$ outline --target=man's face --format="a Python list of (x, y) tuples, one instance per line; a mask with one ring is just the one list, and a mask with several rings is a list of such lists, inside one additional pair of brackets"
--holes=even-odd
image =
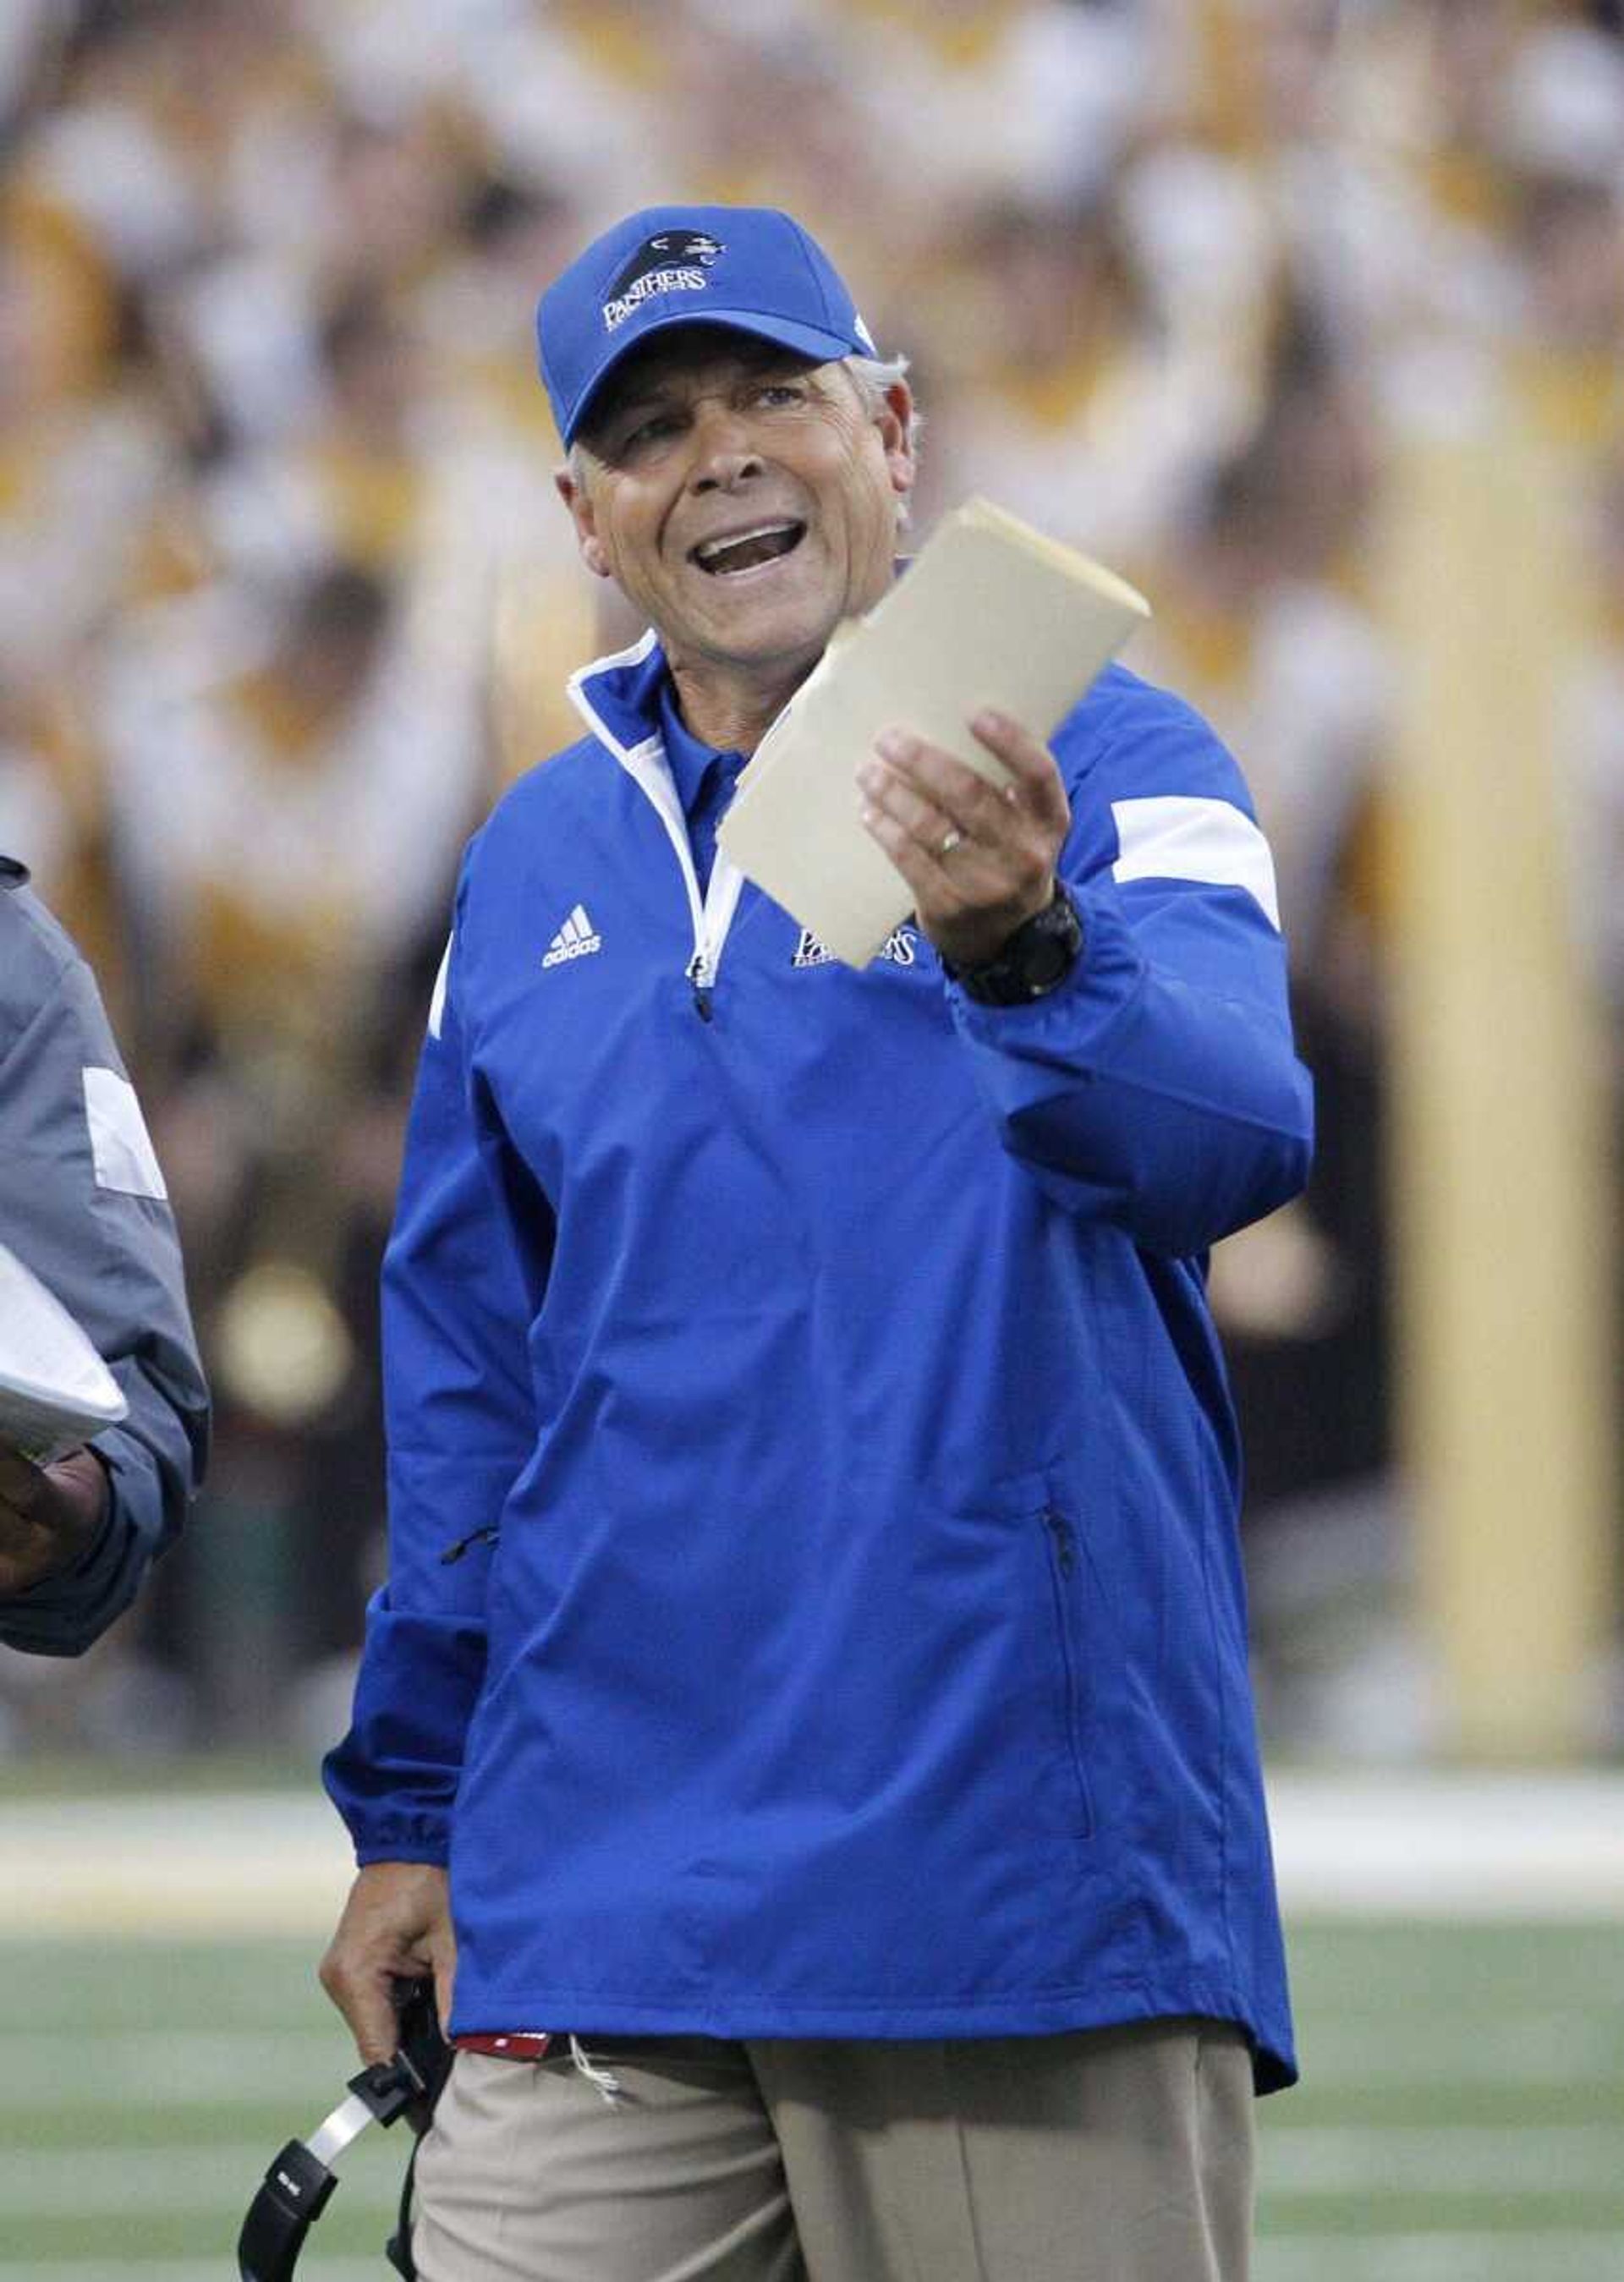
[(589, 568), (615, 580), (659, 630), (672, 665), (706, 664), (773, 672), (809, 668), (843, 617), (870, 609), (891, 583), (898, 497), (911, 486), (914, 469), (906, 439), (907, 390), (899, 384), (877, 418), (840, 364), (812, 366), (744, 335), (687, 327), (659, 336), (617, 372), (588, 425), (585, 480), (559, 479)]

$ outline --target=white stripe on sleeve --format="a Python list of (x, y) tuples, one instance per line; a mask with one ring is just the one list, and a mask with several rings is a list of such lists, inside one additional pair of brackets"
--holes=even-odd
[(432, 991), (428, 1019), (428, 1033), (438, 1041), (441, 1036), (448, 979), (448, 968), (453, 940), (449, 937), (438, 970)]
[(167, 1201), (167, 1191), (132, 1084), (117, 1072), (105, 1067), (85, 1067), (82, 1071), (84, 1099), (97, 1183), (102, 1189)]
[(1177, 796), (1162, 796), (1114, 802), (1111, 806), (1121, 850), (1112, 873), (1121, 882), (1140, 878), (1173, 878), (1240, 887), (1249, 892), (1278, 931), (1280, 923), (1273, 862), (1266, 839), (1258, 827), (1232, 803), (1219, 799)]

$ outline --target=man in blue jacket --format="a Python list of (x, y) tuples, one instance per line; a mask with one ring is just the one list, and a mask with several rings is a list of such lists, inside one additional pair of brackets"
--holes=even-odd
[(1246, 2270), (1253, 2095), (1295, 2071), (1247, 1673), (1234, 1424), (1203, 1288), (1206, 1249), (1300, 1188), (1310, 1151), (1310, 1090), (1294, 1053), (1270, 858), (1237, 767), (1188, 707), (1113, 667), (1045, 744), (1006, 718), (971, 725), (1010, 776), (1004, 794), (898, 723), (864, 765), (852, 797), (913, 894), (914, 917), (862, 973), (835, 962), (713, 850), (740, 765), (843, 620), (885, 594), (914, 464), (911, 398), (820, 248), (781, 213), (676, 207), (636, 213), (586, 251), (542, 299), (541, 366), (571, 462), (559, 479), (586, 563), (647, 613), (649, 634), (575, 678), (584, 738), (517, 784), (469, 848), (425, 1044), (385, 1285), (392, 1564), (370, 1613), (352, 1730), (326, 1768), (361, 1867), (322, 1974), (369, 2060), (390, 2049), (392, 1978), (432, 1971), (461, 2050), (419, 2168), (418, 2265), (427, 2282), (814, 2277), (814, 2282), (1207, 2282)]

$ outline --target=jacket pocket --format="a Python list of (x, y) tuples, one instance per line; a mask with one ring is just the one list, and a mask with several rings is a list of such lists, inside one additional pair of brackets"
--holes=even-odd
[(1084, 1743), (1087, 1692), (1087, 1673), (1079, 1600), (1084, 1575), (1071, 1524), (1053, 1504), (1044, 1509), (1038, 1519), (1045, 1542), (1057, 1656), (1057, 1678), (1065, 1746), (1076, 1794), (1076, 1835), (1084, 1838), (1093, 1836), (1094, 1814)]
[(493, 1548), (501, 1537), (500, 1525), (489, 1525), (478, 1529), (448, 1544), (438, 1556), (440, 1565), (448, 1566), (460, 1563), (475, 1545), (485, 1545)]

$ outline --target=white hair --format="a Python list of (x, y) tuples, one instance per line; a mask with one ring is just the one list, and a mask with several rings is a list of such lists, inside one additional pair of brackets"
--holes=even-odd
[[(890, 359), (852, 356), (842, 361), (856, 384), (867, 408), (876, 416), (885, 406), (888, 391), (906, 378), (910, 361), (905, 354)], [(911, 448), (916, 449), (925, 423), (916, 406), (911, 408), (905, 439)]]
[[(889, 389), (905, 379), (910, 362), (905, 354), (889, 359), (853, 355), (839, 361), (851, 376), (867, 415), (876, 421), (886, 409)], [(567, 470), (578, 489), (585, 487), (589, 463), (595, 457), (579, 437), (568, 447)], [(911, 452), (916, 454), (925, 422), (917, 408), (911, 407), (905, 439)], [(908, 502), (905, 495), (899, 495), (897, 501), (898, 527), (908, 520)]]
[[(852, 356), (843, 361), (871, 418), (877, 420), (887, 408), (887, 393), (891, 387), (905, 379), (910, 361), (905, 354), (888, 359)], [(922, 415), (911, 404), (905, 438), (911, 455), (916, 459), (924, 423)], [(909, 521), (910, 503), (907, 493), (898, 493), (896, 500), (896, 518), (898, 531)]]

